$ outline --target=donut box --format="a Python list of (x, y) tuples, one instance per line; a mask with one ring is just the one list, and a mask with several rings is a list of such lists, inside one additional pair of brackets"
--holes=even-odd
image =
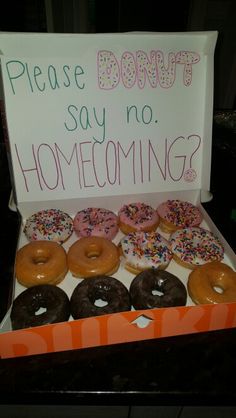
[[(67, 212), (73, 219), (78, 211), (90, 207), (105, 208), (117, 214), (122, 205), (134, 202), (143, 202), (155, 208), (167, 199), (178, 199), (190, 202), (197, 206), (203, 215), (201, 226), (213, 232), (224, 246), (224, 263), (236, 269), (236, 256), (200, 203), (211, 199), (210, 191), (211, 141), (212, 130), (214, 50), (217, 38), (217, 32), (193, 32), (189, 33), (146, 33), (79, 35), (75, 34), (32, 34), (0, 33), (1, 62), (5, 109), (10, 148), (13, 192), (22, 221), (18, 244), (18, 250), (28, 243), (24, 230), (27, 218), (40, 210), (55, 208)], [(234, 327), (236, 323), (236, 303), (195, 305), (188, 294), (186, 306), (152, 309), (127, 311), (75, 320), (71, 317), (66, 322), (21, 329), (12, 331), (11, 317), (12, 304), (0, 326), (0, 357), (5, 358), (38, 354), (135, 341)], [(190, 270), (178, 264), (172, 259), (166, 270), (179, 278), (186, 288)], [(77, 284), (82, 281), (68, 272), (63, 281), (58, 285), (70, 298)], [(135, 276), (124, 268), (122, 256), (119, 268), (113, 276), (128, 288)], [(13, 300), (26, 289), (13, 276)], [(62, 244), (66, 252), (78, 238), (74, 231), (67, 241)], [(113, 241), (117, 246), (124, 235), (120, 230)], [(163, 233), (158, 226), (157, 230), (168, 240), (168, 233)]]

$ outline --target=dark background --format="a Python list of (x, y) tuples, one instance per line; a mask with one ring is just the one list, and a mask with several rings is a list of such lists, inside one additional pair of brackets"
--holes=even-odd
[(142, 2), (134, 0), (17, 0), (1, 2), (2, 6), (0, 16), (0, 31), (36, 32), (78, 32), (89, 33), (139, 31), (157, 31), (161, 32), (215, 30), (219, 32), (215, 55), (215, 109), (235, 109), (236, 105), (236, 20), (236, 0), (183, 0), (166, 2), (158, 0), (146, 0)]

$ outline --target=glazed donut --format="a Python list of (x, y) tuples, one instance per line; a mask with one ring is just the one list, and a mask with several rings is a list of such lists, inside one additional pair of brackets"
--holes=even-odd
[(78, 212), (75, 217), (73, 223), (76, 234), (80, 237), (96, 236), (103, 237), (107, 239), (112, 240), (116, 235), (118, 231), (118, 219), (116, 215), (111, 211), (101, 208), (88, 208)]
[(117, 270), (119, 266), (119, 254), (118, 249), (115, 244), (105, 238), (99, 237), (84, 237), (76, 241), (69, 249), (67, 256), (68, 263), (68, 267), (74, 277), (81, 277), (85, 278), (104, 274), (109, 275), (114, 274)]
[(16, 277), (19, 283), (26, 287), (42, 284), (51, 284), (55, 285), (61, 282), (64, 278), (68, 270), (67, 265), (67, 257), (64, 248), (55, 242), (47, 241), (32, 241), (21, 248), (17, 251), (16, 258), (15, 271)]
[(141, 271), (147, 269), (154, 268), (165, 269), (168, 265), (172, 257), (172, 255), (168, 241), (157, 232), (147, 232), (137, 231), (129, 234), (122, 238), (120, 242), (120, 247), (121, 253), (125, 259), (125, 268), (132, 273), (137, 274)]
[[(129, 311), (131, 308), (129, 292), (123, 284), (115, 278), (101, 275), (90, 278), (89, 280), (84, 280), (76, 286), (71, 297), (70, 304), (71, 302), (71, 313), (74, 319), (84, 318), (94, 316), (116, 313), (116, 312)], [(108, 304), (105, 306), (96, 306), (95, 302), (100, 299)]]
[(194, 205), (192, 203), (179, 200), (168, 200), (162, 203), (157, 207), (157, 211), (159, 215), (160, 219), (160, 227), (163, 232), (170, 233), (178, 229), (190, 227), (199, 226), (202, 221), (202, 215), (199, 209)]
[(73, 231), (73, 220), (69, 215), (62, 211), (57, 209), (47, 209), (38, 212), (29, 217), (26, 221), (26, 223), (23, 231), (29, 241), (43, 240), (54, 241), (62, 243), (68, 239), (71, 235)]
[(189, 268), (193, 269), (198, 266), (213, 261), (222, 261), (224, 254), (224, 249), (218, 238), (211, 232), (205, 229), (198, 227), (192, 227), (178, 230), (171, 235), (170, 239), (171, 251), (172, 251), (174, 260), (183, 266)]
[[(147, 309), (168, 307), (177, 306), (182, 306), (186, 305), (187, 293), (185, 286), (176, 276), (166, 271), (154, 269), (149, 269), (138, 274), (133, 280), (130, 286), (131, 303), (135, 309)], [(154, 293), (155, 291), (160, 293), (159, 295)]]
[[(60, 322), (68, 321), (70, 314), (70, 302), (68, 297), (64, 291), (58, 287), (53, 285), (48, 285), (37, 285), (25, 290), (14, 300), (10, 316), (13, 330), (38, 326)], [(40, 308), (43, 308), (43, 312), (39, 313)]]
[(132, 203), (122, 206), (118, 213), (119, 224), (120, 230), (125, 234), (129, 234), (130, 232), (141, 231), (148, 232), (155, 231), (159, 223), (159, 217), (156, 211), (150, 206), (146, 204), (138, 202), (139, 203)]
[[(223, 303), (236, 302), (236, 272), (232, 268), (225, 264), (217, 261), (212, 262), (198, 267), (190, 273), (187, 285), (189, 294), (194, 303), (199, 304), (212, 304)], [(217, 292), (216, 288), (220, 288), (221, 292)]]

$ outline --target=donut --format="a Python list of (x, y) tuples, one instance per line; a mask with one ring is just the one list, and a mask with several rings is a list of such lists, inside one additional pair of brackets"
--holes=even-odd
[(125, 268), (132, 273), (137, 274), (141, 271), (147, 269), (154, 268), (165, 269), (168, 265), (172, 257), (172, 255), (168, 241), (157, 232), (147, 232), (139, 231), (137, 232), (133, 232), (127, 235), (121, 239), (120, 243), (120, 247), (121, 253), (125, 259)]
[(19, 283), (26, 287), (42, 284), (51, 284), (55, 285), (61, 282), (64, 278), (68, 270), (67, 265), (67, 257), (64, 248), (56, 242), (46, 241), (32, 241), (18, 250), (16, 256), (15, 271), (16, 277)]
[(160, 218), (160, 227), (163, 232), (171, 233), (178, 229), (190, 227), (199, 226), (202, 221), (202, 215), (200, 211), (196, 206), (189, 202), (178, 200), (167, 200), (159, 205), (157, 208), (157, 211)]
[(211, 232), (207, 230), (200, 227), (191, 227), (189, 228), (185, 228), (181, 230), (178, 230), (170, 236), (170, 244), (173, 255), (174, 260), (183, 266), (189, 268), (193, 269), (198, 266), (213, 261), (221, 261), (224, 256), (224, 249), (221, 243), (217, 237)]
[[(92, 316), (96, 316), (125, 311), (129, 311), (131, 308), (130, 298), (128, 290), (120, 281), (112, 277), (101, 275), (89, 278), (89, 281), (87, 278), (77, 285), (72, 294), (70, 302), (71, 304), (71, 313), (74, 319), (84, 318)], [(100, 300), (107, 303), (105, 306), (97, 306), (95, 302)]]
[[(198, 267), (190, 273), (187, 285), (189, 294), (194, 303), (199, 304), (210, 304), (225, 303), (236, 302), (236, 272), (232, 268), (225, 264), (217, 261), (214, 261), (207, 264)], [(221, 291), (217, 291), (218, 287)]]
[[(38, 326), (60, 322), (68, 321), (70, 314), (70, 302), (68, 297), (64, 291), (58, 287), (53, 285), (46, 284), (44, 285), (37, 285), (25, 290), (14, 300), (10, 316), (13, 330)], [(41, 307), (43, 312), (39, 313)]]
[(185, 286), (176, 276), (166, 271), (155, 269), (149, 269), (141, 272), (135, 277), (131, 283), (129, 291), (131, 299), (131, 303), (135, 309), (145, 309), (160, 308), (186, 305), (187, 293)]
[(29, 241), (44, 240), (53, 241), (61, 243), (65, 242), (71, 235), (73, 231), (73, 221), (71, 217), (63, 211), (56, 209), (45, 209), (47, 210), (42, 210), (34, 214), (27, 219), (23, 230), (26, 236)]
[(150, 206), (146, 204), (138, 202), (139, 203), (133, 203), (127, 204), (122, 206), (118, 213), (119, 225), (120, 229), (125, 235), (131, 232), (140, 231), (148, 232), (155, 231), (159, 223), (159, 217), (156, 211)]
[(75, 217), (73, 223), (76, 234), (80, 237), (96, 236), (103, 237), (107, 239), (112, 240), (116, 235), (118, 231), (118, 219), (116, 215), (112, 211), (101, 208), (88, 208), (78, 212)]
[(68, 267), (70, 271), (74, 277), (81, 277), (83, 278), (95, 276), (103, 274), (108, 275), (114, 274), (117, 270), (120, 264), (118, 248), (117, 249), (116, 245), (109, 240), (101, 237), (84, 237), (78, 240), (70, 247), (67, 255)]

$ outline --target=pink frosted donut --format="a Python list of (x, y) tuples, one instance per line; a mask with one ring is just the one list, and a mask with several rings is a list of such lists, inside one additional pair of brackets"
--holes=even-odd
[(202, 215), (199, 209), (191, 203), (189, 202), (178, 200), (168, 200), (158, 206), (157, 211), (160, 217), (160, 227), (163, 231), (167, 232), (171, 232), (183, 228), (192, 227), (200, 225), (202, 219)]
[(121, 239), (120, 243), (121, 253), (125, 258), (125, 268), (136, 275), (139, 272), (144, 270), (153, 268), (158, 269), (165, 269), (168, 265), (172, 258), (172, 254), (169, 242), (157, 232), (149, 232), (137, 231), (128, 234)]
[(78, 212), (74, 219), (74, 229), (76, 233), (79, 237), (88, 237), (93, 236), (102, 237), (111, 240), (115, 237), (118, 231), (118, 219), (116, 215), (111, 211), (101, 208), (88, 208)]
[(223, 246), (217, 237), (211, 232), (205, 229), (198, 227), (191, 227), (177, 230), (170, 236), (170, 240), (171, 250), (173, 254), (174, 259), (180, 264), (185, 267), (193, 269), (197, 267), (213, 261), (221, 261), (224, 256), (224, 250)]
[(150, 206), (146, 204), (138, 202), (139, 203), (132, 203), (124, 205), (118, 212), (119, 222), (119, 226), (121, 230), (125, 235), (131, 232), (139, 231), (143, 231), (148, 232), (155, 231), (159, 223), (159, 217), (156, 211)]

